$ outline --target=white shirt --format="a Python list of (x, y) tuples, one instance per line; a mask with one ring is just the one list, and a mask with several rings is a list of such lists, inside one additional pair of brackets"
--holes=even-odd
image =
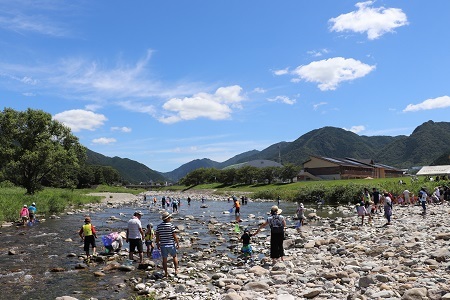
[(141, 239), (142, 237), (140, 230), (142, 227), (141, 222), (137, 217), (133, 216), (128, 222), (128, 238), (131, 239)]

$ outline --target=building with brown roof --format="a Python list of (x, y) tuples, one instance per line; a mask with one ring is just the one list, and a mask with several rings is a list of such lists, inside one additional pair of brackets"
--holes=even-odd
[(397, 168), (374, 162), (373, 160), (369, 159), (338, 158), (334, 158), (318, 156), (310, 156), (309, 160), (303, 163), (304, 171), (300, 173), (298, 180), (308, 180), (321, 179), (328, 180), (366, 178), (386, 178), (399, 177), (403, 176), (403, 170)]

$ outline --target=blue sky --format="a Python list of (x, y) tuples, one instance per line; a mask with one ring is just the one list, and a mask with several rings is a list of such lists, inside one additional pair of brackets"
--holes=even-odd
[(0, 108), (10, 107), (17, 110), (42, 109), (71, 128), (82, 144), (92, 150), (111, 157), (117, 156), (138, 161), (157, 171), (168, 172), (194, 159), (208, 158), (221, 162), (245, 151), (260, 150), (280, 141), (292, 141), (312, 130), (326, 126), (343, 128), (361, 135), (410, 135), (415, 128), (426, 121), (450, 121), (450, 17), (450, 0), (372, 1), (361, 2), (341, 0), (298, 1), (234, 0), (200, 1), (175, 0), (157, 1), (92, 1), (0, 0)]

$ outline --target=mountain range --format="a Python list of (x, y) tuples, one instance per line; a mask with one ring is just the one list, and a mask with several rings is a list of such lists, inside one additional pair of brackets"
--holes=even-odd
[(241, 153), (223, 162), (218, 162), (205, 158), (191, 161), (170, 172), (161, 173), (153, 170), (138, 162), (125, 158), (114, 157), (110, 158), (88, 150), (87, 155), (89, 164), (107, 165), (117, 169), (123, 178), (132, 183), (155, 181), (177, 181), (193, 170), (200, 168), (216, 168), (221, 169), (231, 165), (259, 159), (264, 159), (289, 163), (297, 165), (301, 165), (312, 155), (343, 158), (348, 157), (359, 159), (372, 159), (376, 162), (399, 168), (410, 168), (415, 166), (443, 164), (450, 164), (450, 122), (434, 122), (430, 120), (417, 127), (410, 136), (364, 136), (339, 128), (329, 126), (313, 130), (303, 135), (291, 142), (280, 142), (272, 145), (261, 151), (253, 150)]

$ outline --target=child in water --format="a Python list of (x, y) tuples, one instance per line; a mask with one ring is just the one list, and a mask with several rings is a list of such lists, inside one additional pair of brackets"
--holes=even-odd
[(86, 223), (80, 228), (79, 235), (84, 243), (84, 250), (86, 253), (86, 259), (88, 260), (90, 259), (90, 255), (89, 251), (91, 245), (93, 249), (93, 254), (95, 257), (96, 253), (96, 243), (95, 239), (97, 238), (95, 227), (91, 224), (91, 220), (90, 217), (86, 217), (84, 222)]
[(155, 238), (155, 233), (153, 229), (153, 225), (151, 223), (147, 225), (147, 228), (145, 234), (144, 240), (147, 247), (147, 255), (150, 259), (152, 257), (152, 253), (154, 248), (153, 242), (154, 236)]
[(244, 229), (244, 232), (240, 239), (240, 240), (243, 244), (243, 246), (241, 247), (241, 251), (244, 255), (246, 262), (249, 257), (252, 262), (252, 257), (251, 259), (252, 253), (252, 248), (250, 244), (250, 242), (252, 234), (251, 235), (249, 231), (246, 227), (246, 229)]

